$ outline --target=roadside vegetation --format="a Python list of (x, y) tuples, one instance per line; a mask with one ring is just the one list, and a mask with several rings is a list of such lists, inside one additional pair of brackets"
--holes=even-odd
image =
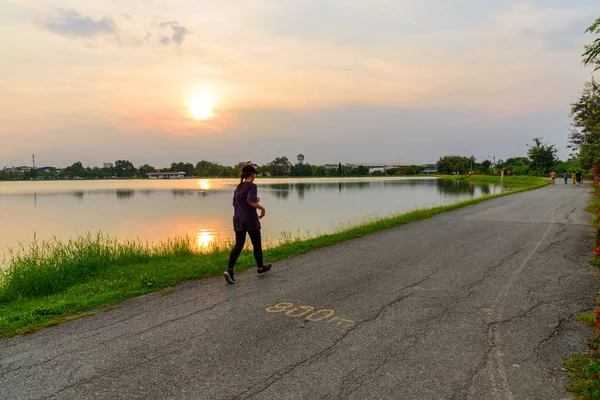
[[(576, 394), (576, 399), (600, 399), (600, 305), (598, 305), (594, 313), (585, 314), (580, 314), (576, 317), (594, 330), (592, 336), (588, 342), (588, 352), (584, 354), (574, 354), (566, 360), (564, 364), (567, 374), (572, 380), (566, 389)], [(600, 269), (600, 183), (596, 182), (593, 189), (594, 197), (593, 201), (585, 208), (595, 216), (592, 221), (595, 231), (595, 249), (594, 256), (590, 257), (591, 264)]]
[[(230, 243), (220, 243), (204, 249), (198, 249), (192, 237), (172, 239), (156, 246), (134, 240), (120, 241), (103, 234), (88, 235), (67, 241), (53, 240), (34, 240), (15, 250), (7, 263), (8, 268), (0, 272), (0, 336), (8, 336), (35, 331), (44, 327), (83, 316), (91, 315), (99, 309), (136, 296), (153, 292), (190, 280), (204, 278), (221, 274), (226, 266), (230, 248)], [(286, 236), (279, 244), (265, 249), (265, 258), (270, 261), (277, 261), (338, 243), (427, 218), (442, 213), (482, 202), (491, 198), (546, 186), (550, 181), (537, 178), (523, 177), (505, 177), (504, 185), (511, 185), (511, 190), (495, 195), (489, 195), (449, 205), (424, 209), (382, 218), (377, 218), (354, 225), (348, 225), (332, 233), (303, 238)], [(236, 269), (240, 271), (254, 267), (252, 252), (246, 249), (239, 260)], [(500, 184), (499, 177), (474, 176), (469, 178), (474, 183), (491, 181)], [(168, 294), (172, 288), (160, 293)]]
[[(593, 222), (595, 230), (595, 251), (590, 260), (595, 267), (600, 268), (600, 183), (597, 178), (600, 171), (600, 88), (592, 77), (591, 81), (586, 83), (578, 101), (571, 105), (571, 116), (573, 120), (572, 130), (569, 139), (571, 143), (570, 147), (575, 151), (577, 162), (585, 168), (589, 168), (595, 181), (593, 188), (594, 199), (586, 209), (594, 214)], [(593, 329), (593, 334), (588, 343), (589, 351), (585, 354), (575, 354), (565, 361), (564, 365), (568, 375), (572, 379), (566, 389), (575, 394), (576, 399), (600, 399), (600, 303), (594, 313), (578, 315), (578, 318)], [(585, 46), (585, 51), (583, 55), (583, 65), (594, 67), (594, 71), (600, 70), (600, 17), (586, 31), (597, 36), (591, 45)]]

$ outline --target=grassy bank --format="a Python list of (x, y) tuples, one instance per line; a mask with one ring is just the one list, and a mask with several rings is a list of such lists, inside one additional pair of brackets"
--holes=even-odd
[[(230, 247), (226, 244), (217, 245), (198, 253), (192, 238), (183, 238), (172, 240), (155, 247), (136, 241), (119, 242), (104, 235), (89, 235), (66, 242), (56, 241), (34, 241), (13, 255), (8, 268), (0, 277), (0, 337), (35, 331), (40, 328), (83, 316), (91, 315), (90, 310), (97, 312), (100, 307), (108, 307), (120, 301), (136, 296), (157, 291), (181, 282), (221, 274), (226, 266)], [(289, 238), (276, 246), (265, 250), (265, 258), (271, 262), (291, 257), (320, 248), (424, 219), (442, 213), (482, 202), (491, 198), (546, 186), (550, 181), (533, 178), (526, 178), (518, 183), (505, 181), (513, 189), (498, 195), (490, 195), (449, 205), (419, 210), (374, 220), (336, 232), (311, 238)], [(244, 251), (236, 267), (238, 272), (255, 266), (251, 251)], [(470, 177), (473, 182), (483, 182), (481, 177)]]
[[(575, 354), (565, 361), (564, 365), (568, 375), (571, 379), (571, 383), (567, 386), (567, 390), (573, 392), (578, 400), (590, 399), (600, 399), (600, 304), (594, 313), (584, 314), (580, 314), (577, 318), (589, 326), (594, 331), (592, 336), (588, 343), (588, 347), (589, 351), (585, 354)], [(589, 259), (595, 267), (600, 268), (600, 185), (594, 183), (594, 200), (585, 208), (594, 215), (592, 222), (595, 228), (596, 235), (594, 256)]]

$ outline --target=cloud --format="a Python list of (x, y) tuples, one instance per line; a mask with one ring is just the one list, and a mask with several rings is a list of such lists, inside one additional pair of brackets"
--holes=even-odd
[(168, 45), (173, 43), (179, 46), (183, 44), (185, 38), (190, 31), (176, 21), (166, 21), (159, 24), (158, 26), (163, 29), (167, 28), (171, 28), (172, 34), (169, 36), (161, 36), (160, 43), (163, 45)]
[(171, 27), (174, 33), (173, 34), (171, 38), (174, 42), (180, 45), (182, 44), (186, 34), (188, 33), (188, 31), (185, 27), (181, 26), (177, 26), (175, 25)]
[(63, 36), (72, 37), (93, 37), (106, 34), (116, 34), (117, 26), (111, 18), (106, 17), (96, 20), (78, 13), (77, 11), (60, 9), (55, 15), (51, 16), (44, 22), (43, 27), (52, 32)]

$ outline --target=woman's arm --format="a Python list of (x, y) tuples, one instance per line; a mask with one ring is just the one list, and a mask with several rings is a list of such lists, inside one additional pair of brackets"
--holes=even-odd
[(260, 210), (261, 212), (259, 219), (263, 218), (265, 216), (266, 212), (265, 208), (261, 206), (258, 202), (249, 202), (248, 204), (255, 208)]

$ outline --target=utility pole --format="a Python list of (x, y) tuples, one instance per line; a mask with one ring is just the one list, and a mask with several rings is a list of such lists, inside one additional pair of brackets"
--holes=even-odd
[(35, 156), (36, 155), (32, 154), (32, 167), (33, 169), (37, 168), (35, 166)]
[(487, 155), (489, 156), (487, 157), (493, 157), (493, 163), (492, 165), (495, 170), (496, 162), (496, 156)]

